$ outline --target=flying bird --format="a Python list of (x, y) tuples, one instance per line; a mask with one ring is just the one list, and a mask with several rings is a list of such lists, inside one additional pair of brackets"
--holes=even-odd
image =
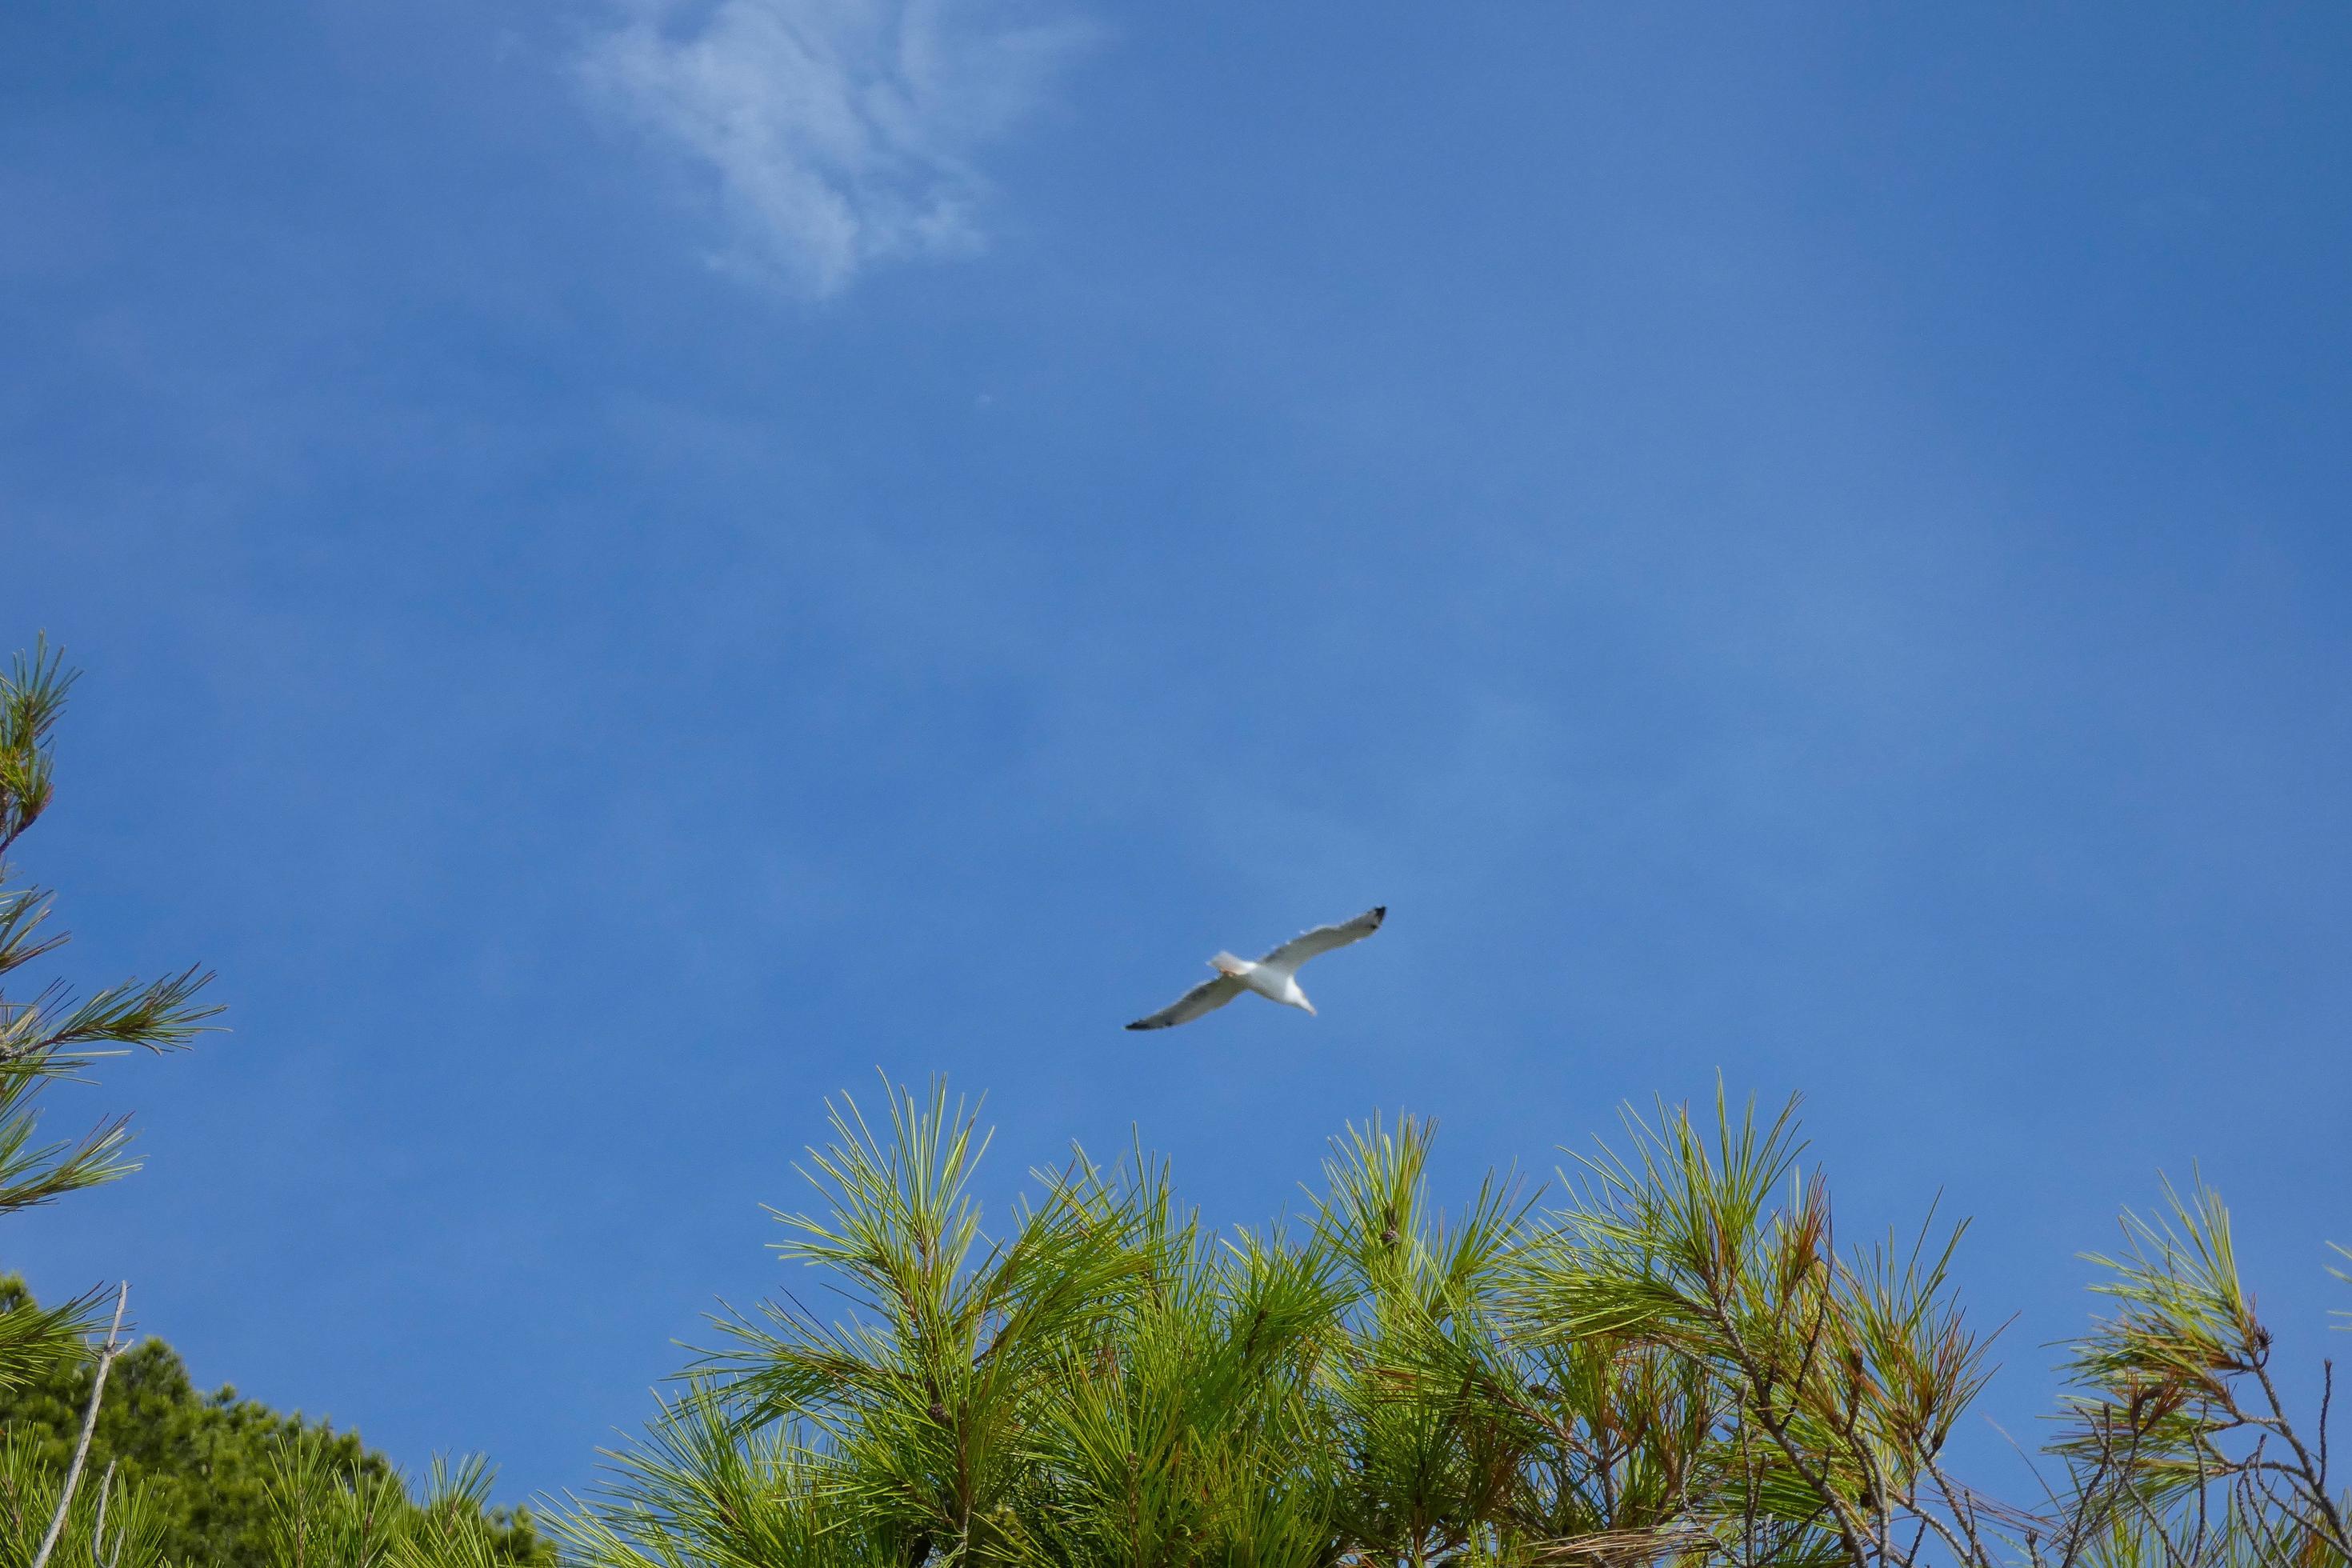
[(1317, 928), (1276, 947), (1254, 963), (1222, 951), (1209, 961), (1217, 975), (1192, 989), (1170, 1006), (1126, 1026), (1129, 1030), (1158, 1029), (1188, 1023), (1228, 1004), (1245, 991), (1314, 1014), (1316, 1010), (1296, 981), (1296, 970), (1307, 960), (1365, 938), (1379, 929), (1386, 917), (1384, 905), (1346, 921)]

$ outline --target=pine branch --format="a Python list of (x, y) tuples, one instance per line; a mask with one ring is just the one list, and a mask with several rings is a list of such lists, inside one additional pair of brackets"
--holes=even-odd
[(79, 672), (64, 669), (61, 651), (50, 649), (43, 634), (29, 659), (21, 653), (15, 657), (10, 672), (0, 679), (0, 856), (39, 817), (52, 800), (53, 787), (49, 736)]
[[(12, 1047), (5, 1059), (22, 1059), (75, 1051), (91, 1046), (135, 1047), (159, 1052), (187, 1047), (196, 1036), (214, 1027), (204, 1022), (224, 1011), (219, 1005), (197, 1005), (194, 998), (215, 976), (193, 966), (180, 973), (146, 983), (129, 981), (104, 990), (65, 1011), (64, 1016), (32, 1040)], [(56, 1017), (54, 1007), (44, 1016)]]

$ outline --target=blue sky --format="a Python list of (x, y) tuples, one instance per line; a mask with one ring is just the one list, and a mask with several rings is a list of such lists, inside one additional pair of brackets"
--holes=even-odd
[[(1219, 1220), (1294, 1209), (1328, 1135), (1381, 1107), (1437, 1116), (1448, 1183), (1512, 1160), (1542, 1173), (1633, 1098), (1799, 1090), (1853, 1234), (1944, 1205), (1976, 1217), (1963, 1274), (1989, 1321), (2017, 1313), (1990, 1410), (2021, 1423), (2115, 1211), (2197, 1160), (2236, 1205), (2263, 1301), (2307, 1363), (2331, 1305), (2322, 1242), (2351, 1238), (2352, 813), (2352, 21), (2322, 7), (1039, 6), (837, 0), (562, 5), (79, 3), (0, 10), (0, 625), (19, 644), (45, 627), (89, 672), (61, 740), (59, 803), (17, 858), (62, 894), (84, 984), (203, 959), (236, 1029), (187, 1058), (122, 1064), (53, 1114), (138, 1110), (145, 1173), (10, 1228), (1, 1258), (50, 1294), (128, 1274), (142, 1323), (183, 1348), (197, 1377), (358, 1426), (401, 1459), (488, 1448), (512, 1496), (589, 1480), (594, 1446), (640, 1420), (707, 1305), (782, 1283), (766, 1245), (829, 1092), (940, 1072), (989, 1100), (997, 1196), (1075, 1137), (1108, 1152), (1137, 1127)], [(1120, 1032), (1226, 946), (1245, 952), (1380, 901), (1390, 927), (1314, 973), (1320, 1018), (1255, 1005), (1155, 1037)]]

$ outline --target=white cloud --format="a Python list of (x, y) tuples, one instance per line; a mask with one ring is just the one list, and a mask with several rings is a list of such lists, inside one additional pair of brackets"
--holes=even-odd
[(592, 42), (581, 68), (595, 97), (712, 171), (731, 236), (719, 263), (771, 278), (811, 297), (835, 293), (874, 259), (966, 255), (983, 243), (977, 214), (989, 190), (971, 156), (1036, 108), (1053, 75), (1094, 33), (1078, 20), (1022, 20), (1009, 0), (634, 0), (627, 16)]

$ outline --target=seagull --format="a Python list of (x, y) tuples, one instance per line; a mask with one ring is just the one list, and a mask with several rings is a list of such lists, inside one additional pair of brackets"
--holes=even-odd
[(1247, 990), (1272, 1001), (1302, 1009), (1311, 1016), (1317, 1012), (1297, 983), (1296, 970), (1307, 960), (1367, 937), (1380, 928), (1386, 915), (1382, 905), (1346, 921), (1313, 929), (1277, 947), (1254, 963), (1222, 951), (1209, 961), (1217, 976), (1198, 985), (1166, 1008), (1126, 1026), (1129, 1030), (1159, 1029), (1190, 1022), (1228, 1004)]

